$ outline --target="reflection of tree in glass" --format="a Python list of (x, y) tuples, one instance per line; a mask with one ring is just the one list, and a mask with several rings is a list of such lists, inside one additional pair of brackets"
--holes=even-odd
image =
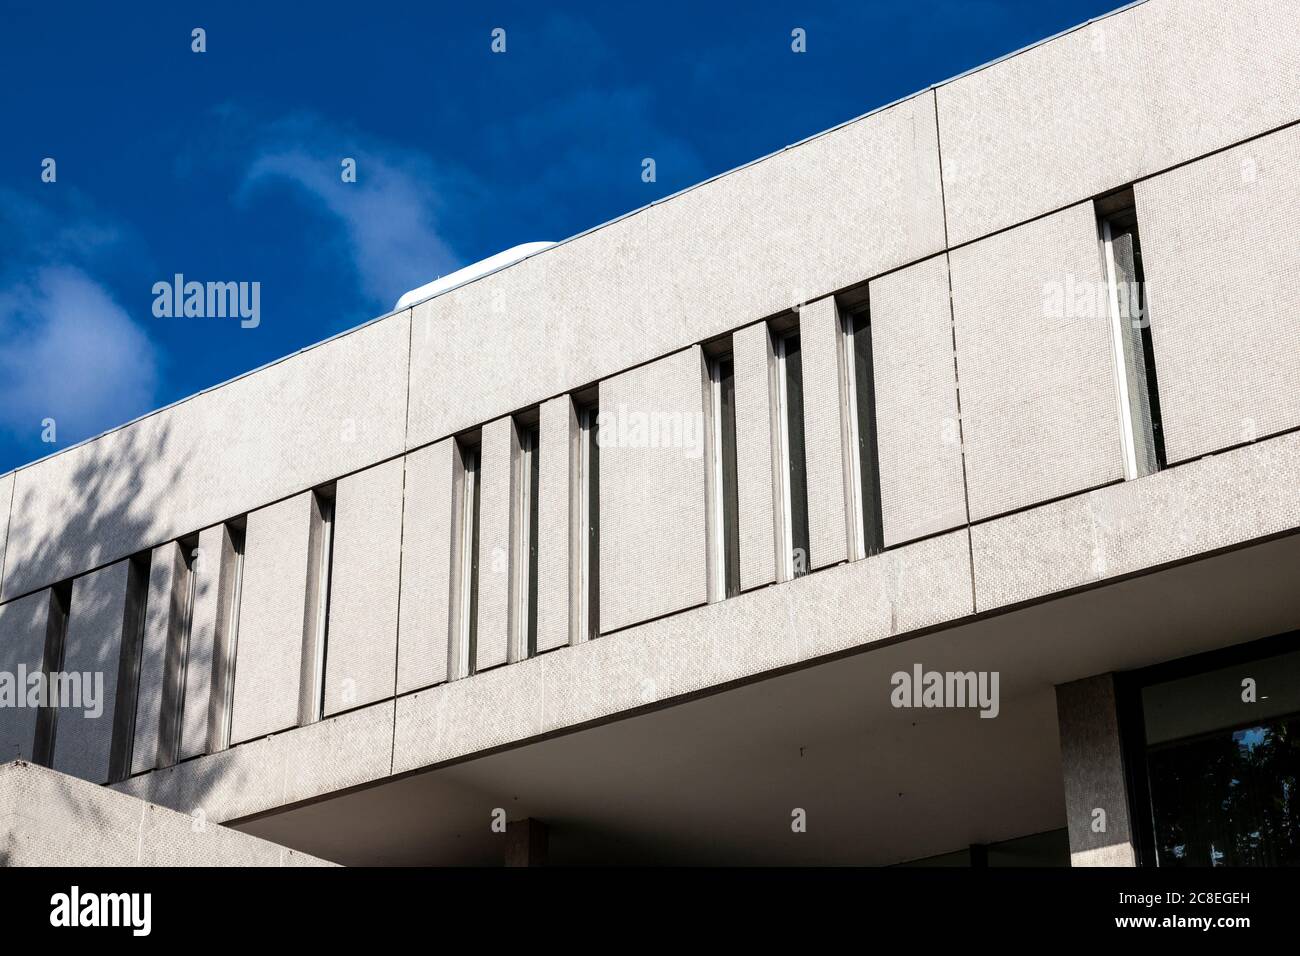
[(1147, 756), (1158, 861), (1162, 866), (1300, 866), (1300, 715), (1293, 715), (1253, 727), (1222, 731), (1152, 749)]

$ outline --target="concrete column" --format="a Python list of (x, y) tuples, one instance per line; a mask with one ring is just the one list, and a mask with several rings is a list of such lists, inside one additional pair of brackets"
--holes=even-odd
[(540, 821), (530, 818), (508, 822), (507, 827), (504, 866), (511, 867), (545, 866), (547, 862), (548, 850), (549, 827)]
[(1136, 866), (1136, 859), (1116, 707), (1114, 674), (1105, 674), (1056, 686), (1063, 778), (1072, 866)]

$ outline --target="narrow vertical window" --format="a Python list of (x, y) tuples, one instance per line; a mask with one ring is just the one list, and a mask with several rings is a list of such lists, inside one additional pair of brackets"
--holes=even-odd
[(734, 361), (730, 352), (720, 352), (706, 358), (708, 404), (707, 492), (709, 503), (708, 539), (709, 545), (710, 600), (715, 601), (738, 594), (740, 589), (738, 510), (738, 490), (736, 464), (736, 443)]
[(599, 633), (599, 407), (594, 401), (583, 403), (575, 401), (578, 428), (573, 467), (572, 537), (571, 544), (574, 573), (571, 582), (574, 598), (574, 640), (579, 642), (596, 638)]
[(781, 560), (781, 580), (790, 580), (809, 571), (809, 534), (805, 453), (802, 372), (799, 332), (797, 328), (775, 332), (774, 343), (779, 432), (781, 485), (779, 507), (783, 541)]
[(479, 480), (480, 448), (476, 439), (458, 442), (459, 460), (453, 492), (455, 496), (455, 516), (453, 533), (455, 540), (455, 560), (453, 580), (454, 613), (452, 619), (451, 676), (453, 680), (473, 675), (476, 645), (478, 586), (480, 484)]
[[(51, 676), (62, 672), (72, 589), (72, 581), (66, 581), (51, 587), (50, 600), (42, 659), (42, 671), (44, 675), (44, 687), (51, 688)], [(47, 767), (52, 766), (57, 728), (58, 708), (51, 705), (52, 701), (44, 700), (37, 714), (33, 752), (33, 762)]]
[(1126, 480), (1150, 474), (1165, 467), (1165, 451), (1149, 318), (1146, 307), (1143, 269), (1136, 214), (1130, 190), (1098, 203), (1100, 237), (1114, 356), (1122, 451)]
[(197, 549), (197, 539), (179, 543), (171, 596), (171, 607), (164, 665), (163, 700), (160, 714), (158, 767), (167, 767), (176, 763), (180, 752), (184, 713), (196, 579), (194, 568), (194, 555)]
[(333, 546), (335, 490), (333, 485), (314, 490), (309, 537), (308, 586), (300, 689), (300, 724), (318, 722), (323, 716), (328, 635), (329, 602)]
[(151, 553), (145, 552), (131, 558), (129, 564), (114, 713), (114, 723), (110, 746), (109, 783), (116, 783), (130, 776), (134, 738), (136, 710), (150, 571)]
[(850, 541), (854, 557), (859, 558), (880, 553), (883, 549), (883, 529), (876, 425), (871, 330), (868, 311), (864, 308), (846, 314), (842, 320), (843, 339), (840, 355), (844, 393), (841, 397), (846, 413), (847, 428), (846, 461), (849, 473), (846, 486), (851, 497), (850, 520)]
[(513, 611), (512, 660), (534, 656), (536, 652), (537, 620), (537, 564), (540, 425), (536, 423), (515, 422), (518, 441), (513, 471), (514, 486), (511, 528), (512, 534), (511, 588)]
[[(220, 614), (214, 650), (213, 684), (210, 713), (210, 753), (228, 749), (230, 745), (243, 578), (246, 528), (241, 518), (240, 524), (232, 523), (225, 526), (223, 535), (219, 585)], [(211, 573), (210, 569), (204, 568), (199, 573)], [(200, 555), (201, 562), (212, 558)]]

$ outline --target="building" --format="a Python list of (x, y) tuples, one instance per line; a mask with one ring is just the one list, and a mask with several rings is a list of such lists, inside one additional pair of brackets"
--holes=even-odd
[[(0, 478), (0, 673), (103, 676), (102, 708), (0, 706), (0, 759), (43, 764), (99, 789), (21, 765), (0, 774), (0, 851), (16, 862), (47, 860), (59, 834), (96, 821), (137, 850), (98, 862), (139, 862), (144, 844), (198, 860), (472, 864), (520, 862), (1186, 865), (1300, 862), (1294, 792), (1300, 696), (1300, 318), (1300, 34), (1294, 0), (1146, 0), (920, 93)], [(143, 801), (201, 821), (188, 837), (161, 808), (157, 839), (132, 841), (146, 816), (93, 811)], [(22, 786), (74, 792), (62, 811), (32, 815)]]

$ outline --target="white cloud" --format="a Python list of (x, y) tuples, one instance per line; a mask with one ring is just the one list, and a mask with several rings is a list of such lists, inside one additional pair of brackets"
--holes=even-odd
[(57, 422), (59, 446), (85, 438), (153, 408), (158, 380), (158, 355), (151, 341), (105, 288), (80, 269), (62, 264), (39, 267), (30, 280), (11, 285), (0, 298), (0, 426), (17, 435), (38, 436), (43, 419), (52, 418)]
[[(243, 188), (252, 190), (280, 179), (296, 186), (321, 205), (344, 226), (361, 292), (387, 309), (402, 293), (450, 271), (460, 265), (438, 231), (438, 177), (426, 158), (406, 150), (372, 142), (361, 148), (353, 137), (315, 118), (301, 117), (270, 126), (261, 151), (249, 166)], [(357, 160), (357, 182), (342, 182), (340, 163), (345, 156)]]

